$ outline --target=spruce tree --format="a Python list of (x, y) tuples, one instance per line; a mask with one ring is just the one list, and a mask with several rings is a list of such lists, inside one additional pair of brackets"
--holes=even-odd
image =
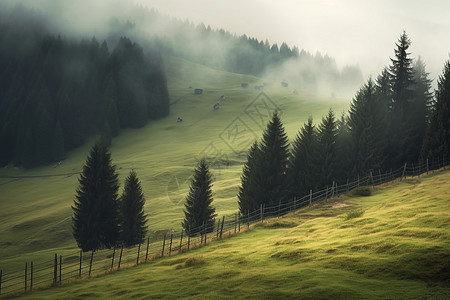
[(370, 171), (376, 170), (381, 168), (384, 162), (384, 156), (386, 141), (386, 111), (385, 102), (377, 95), (375, 85), (371, 78), (367, 83), (363, 85), (356, 95), (351, 104), (349, 115), (349, 124), (351, 136), (351, 140), (353, 161), (353, 175), (356, 176), (358, 174), (363, 175)]
[(410, 107), (409, 103), (413, 100), (412, 86), (413, 82), (413, 71), (412, 60), (409, 56), (408, 49), (412, 43), (404, 31), (396, 44), (395, 54), (395, 58), (391, 59), (391, 65), (389, 69), (390, 78), (392, 93), (392, 111), (390, 121), (390, 146), (389, 156), (391, 157), (392, 167), (397, 167), (403, 164), (408, 158), (404, 150), (410, 147), (410, 140), (407, 131), (409, 126), (407, 118)]
[(287, 176), (286, 174), (289, 155), (289, 141), (283, 125), (279, 117), (278, 112), (275, 111), (264, 132), (262, 140), (260, 144), (259, 169), (259, 173), (256, 185), (257, 192), (256, 197), (259, 206), (261, 204), (265, 204), (270, 206), (277, 205), (281, 202), (287, 201), (289, 196), (288, 189)]
[(247, 157), (247, 161), (243, 168), (243, 171), (241, 177), (241, 186), (239, 187), (238, 198), (238, 202), (239, 208), (241, 215), (246, 216), (248, 212), (255, 211), (258, 207), (258, 202), (255, 197), (257, 194), (257, 177), (259, 174), (259, 164), (258, 166), (260, 152), (259, 147), (256, 140), (249, 150)]
[(298, 133), (292, 145), (292, 150), (289, 162), (289, 168), (288, 172), (290, 184), (290, 192), (292, 197), (301, 197), (307, 194), (310, 190), (315, 188), (317, 171), (316, 159), (317, 151), (317, 138), (312, 118), (310, 116), (307, 123), (303, 125), (303, 126)]
[(425, 64), (420, 57), (414, 62), (413, 69), (413, 83), (411, 87), (413, 95), (409, 103), (407, 113), (405, 117), (405, 122), (407, 125), (405, 134), (408, 138), (408, 142), (403, 150), (406, 160), (414, 162), (418, 161), (429, 120), (429, 112), (432, 100), (431, 87), (431, 80), (428, 78), (429, 74), (425, 68)]
[(337, 160), (336, 171), (336, 181), (341, 184), (345, 183), (350, 176), (351, 175), (353, 159), (351, 151), (351, 139), (349, 126), (348, 122), (348, 118), (343, 112), (341, 116), (337, 121), (336, 153)]
[(212, 180), (208, 165), (204, 159), (199, 161), (199, 163), (194, 172), (189, 192), (186, 198), (185, 209), (184, 211), (185, 217), (182, 223), (183, 228), (188, 234), (193, 235), (199, 233), (202, 229), (202, 225), (204, 224), (209, 227), (208, 232), (212, 231), (212, 226), (208, 226), (213, 223), (216, 216), (215, 209), (212, 205), (213, 198), (212, 197)]
[(337, 125), (335, 117), (334, 112), (330, 109), (329, 113), (324, 117), (318, 127), (318, 153), (317, 157), (318, 171), (317, 183), (318, 187), (324, 187), (332, 184), (333, 180), (337, 179), (336, 178), (337, 158), (336, 146), (337, 132)]
[(389, 69), (391, 80), (393, 103), (393, 108), (396, 113), (404, 111), (406, 106), (412, 95), (410, 87), (413, 82), (413, 72), (412, 59), (408, 56), (411, 54), (407, 52), (411, 44), (411, 42), (405, 31), (403, 33), (396, 44), (397, 49), (394, 49), (395, 54), (395, 58), (391, 58), (391, 65)]
[(105, 248), (109, 248), (115, 245), (119, 238), (119, 226), (118, 187), (119, 189), (118, 177), (115, 166), (112, 165), (111, 154), (103, 143), (97, 142), (92, 148), (88, 156), (82, 172), (79, 178), (79, 186), (76, 191), (76, 198), (72, 207), (73, 213), (72, 221), (73, 221), (72, 227), (73, 235), (79, 247), (84, 251), (95, 250)]
[(431, 114), (431, 118), (427, 130), (422, 149), (422, 159), (428, 159), (445, 158), (448, 160), (450, 156), (450, 59), (445, 63), (442, 75), (438, 79), (438, 88), (435, 92), (435, 104)]
[(147, 217), (144, 212), (145, 199), (140, 182), (135, 171), (133, 169), (126, 179), (123, 193), (120, 200), (121, 234), (121, 240), (125, 246), (130, 246), (142, 243), (144, 241), (147, 230)]

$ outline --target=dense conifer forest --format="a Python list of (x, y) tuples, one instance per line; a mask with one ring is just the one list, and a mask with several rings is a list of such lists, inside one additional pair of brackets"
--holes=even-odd
[(112, 45), (105, 41), (99, 41), (95, 38), (75, 40), (49, 34), (46, 30), (44, 21), (37, 15), (17, 8), (9, 17), (0, 24), (0, 165), (12, 164), (28, 168), (63, 159), (68, 151), (80, 145), (92, 134), (101, 134), (109, 141), (118, 134), (121, 128), (131, 127), (136, 128), (144, 126), (151, 119), (157, 119), (169, 114), (169, 100), (166, 80), (160, 55), (151, 51), (144, 52), (140, 46), (128, 38), (122, 37)]

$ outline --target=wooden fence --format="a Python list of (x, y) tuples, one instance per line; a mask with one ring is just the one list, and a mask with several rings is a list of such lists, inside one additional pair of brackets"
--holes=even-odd
[(55, 253), (48, 261), (41, 263), (25, 262), (23, 269), (4, 273), (0, 269), (0, 297), (17, 294), (66, 282), (114, 271), (121, 268), (139, 264), (159, 257), (168, 256), (202, 246), (209, 242), (223, 238), (250, 228), (250, 225), (271, 217), (278, 217), (323, 200), (340, 195), (360, 186), (377, 186), (398, 179), (414, 176), (419, 176), (437, 169), (444, 168), (448, 165), (448, 159), (443, 158), (416, 164), (406, 164), (399, 169), (387, 172), (369, 172), (367, 176), (355, 178), (352, 182), (348, 180), (344, 183), (333, 182), (330, 186), (318, 191), (312, 191), (303, 197), (295, 198), (289, 202), (271, 206), (261, 205), (257, 210), (244, 214), (236, 213), (231, 215), (223, 216), (211, 224), (204, 224), (199, 228), (192, 229), (191, 232), (199, 232), (194, 236), (189, 236), (183, 230), (177, 231), (168, 231), (161, 240), (151, 241), (149, 237), (144, 243), (128, 248), (123, 247), (111, 249), (107, 249), (90, 252)]

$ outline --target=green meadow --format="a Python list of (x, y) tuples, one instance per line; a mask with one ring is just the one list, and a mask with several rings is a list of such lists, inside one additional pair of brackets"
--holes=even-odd
[[(189, 186), (189, 179), (199, 158), (205, 156), (210, 160), (214, 180), (213, 191), (215, 208), (219, 216), (237, 212), (236, 196), (243, 164), (246, 158), (246, 153), (252, 141), (260, 138), (264, 127), (274, 109), (279, 110), (290, 139), (293, 140), (297, 132), (310, 115), (317, 124), (331, 107), (338, 116), (349, 107), (350, 99), (339, 99), (302, 93), (301, 87), (292, 85), (283, 88), (280, 84), (283, 78), (275, 82), (252, 76), (219, 71), (177, 58), (164, 57), (171, 103), (170, 115), (163, 119), (149, 122), (144, 128), (122, 130), (119, 136), (113, 139), (110, 149), (120, 177), (121, 185), (131, 169), (135, 169), (142, 183), (146, 199), (145, 209), (149, 219), (149, 235), (155, 237), (163, 231), (181, 228), (180, 223), (183, 218), (184, 198)], [(85, 145), (69, 153), (61, 163), (28, 170), (16, 169), (9, 167), (0, 170), (0, 176), (18, 176), (22, 178), (0, 178), (0, 267), (5, 272), (23, 267), (24, 261), (48, 260), (56, 250), (76, 250), (76, 245), (71, 233), (71, 207), (78, 184), (76, 172), (80, 172), (83, 164), (96, 137), (92, 137)], [(265, 84), (264, 94), (254, 88)], [(202, 94), (193, 94), (196, 88), (204, 89)], [(221, 105), (217, 111), (212, 108), (218, 101)], [(248, 83), (248, 88), (241, 87), (241, 83)], [(182, 118), (183, 122), (177, 122), (178, 117)], [(65, 174), (60, 176), (47, 176)]]
[(110, 274), (22, 295), (24, 299), (90, 299), (97, 298), (120, 299), (236, 299), (450, 299), (450, 205), (448, 196), (450, 192), (450, 170), (442, 170), (433, 174), (411, 178), (376, 188), (371, 196), (361, 197), (343, 195), (301, 210), (278, 219), (274, 218), (251, 226), (249, 230), (195, 250), (156, 260)]

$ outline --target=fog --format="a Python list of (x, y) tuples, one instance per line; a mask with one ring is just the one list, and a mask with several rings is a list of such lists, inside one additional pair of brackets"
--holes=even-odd
[(236, 0), (222, 1), (198, 0), (183, 1), (177, 0), (133, 0), (137, 3), (155, 8), (161, 12), (182, 19), (188, 19), (197, 23), (204, 22), (214, 28), (223, 28), (239, 35), (244, 34), (279, 44), (285, 42), (291, 46), (296, 46), (312, 53), (320, 52), (335, 57), (339, 68), (349, 64), (359, 64), (365, 77), (371, 76), (376, 77), (384, 66), (389, 65), (389, 58), (394, 56), (394, 44), (404, 29), (412, 40), (410, 50), (412, 58), (416, 58), (420, 55), (425, 62), (431, 79), (436, 79), (441, 72), (444, 62), (449, 58), (450, 46), (450, 19), (448, 15), (450, 4), (448, 0), (411, 1), (405, 0), (390, 1), (386, 0), (369, 1), (353, 0), (252, 0), (240, 1)]
[[(390, 64), (390, 57), (394, 56), (395, 43), (404, 29), (412, 41), (410, 49), (412, 58), (422, 57), (435, 87), (435, 80), (441, 72), (445, 61), (449, 59), (450, 43), (450, 19), (447, 14), (450, 9), (450, 2), (445, 0), (415, 1), (400, 0), (396, 1), (320, 0), (289, 0), (271, 1), (267, 0), (225, 1), (195, 0), (186, 1), (176, 0), (133, 0), (135, 4), (154, 9), (165, 15), (183, 20), (187, 20), (196, 25), (202, 23), (215, 29), (223, 29), (239, 36), (243, 34), (280, 45), (285, 41), (291, 48), (295, 46), (312, 54), (321, 53), (335, 58), (337, 66), (340, 70), (348, 65), (360, 65), (365, 80), (369, 76), (376, 77), (384, 67)], [(131, 16), (131, 1), (108, 0), (94, 1), (62, 1), (40, 0), (29, 1), (11, 0), (2, 3), (10, 4), (23, 3), (27, 6), (32, 6), (48, 15), (54, 33), (63, 32), (64, 36), (73, 32), (86, 38), (94, 36), (102, 40), (111, 26), (111, 16), (123, 21), (137, 22)], [(168, 34), (167, 30), (176, 31), (176, 28), (168, 28), (153, 22), (149, 27), (146, 19), (141, 19), (139, 28), (132, 34)], [(206, 43), (217, 60), (223, 60), (229, 45), (217, 44), (213, 39)], [(192, 51), (205, 51), (209, 50), (191, 42)]]

